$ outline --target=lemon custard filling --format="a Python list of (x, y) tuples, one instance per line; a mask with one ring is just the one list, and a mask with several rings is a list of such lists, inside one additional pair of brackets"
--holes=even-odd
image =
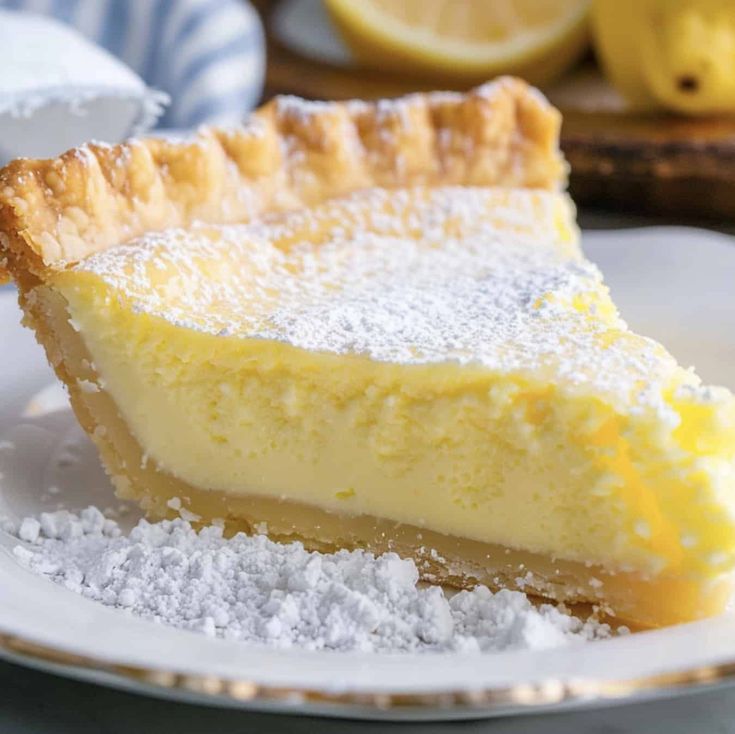
[(92, 257), (53, 279), (109, 393), (152, 464), (191, 485), (225, 493), (283, 497), (337, 513), (374, 516), (443, 533), (622, 570), (715, 575), (732, 563), (733, 505), (720, 499), (727, 492), (735, 438), (735, 402), (727, 392), (703, 388), (656, 343), (631, 333), (617, 314), (597, 269), (581, 257), (568, 200), (561, 194), (485, 188), (443, 187), (386, 191), (368, 190), (253, 225), (163, 231)]
[(735, 551), (735, 399), (726, 389), (705, 386), (657, 343), (627, 329), (596, 267), (583, 258), (571, 200), (563, 192), (565, 166), (558, 149), (559, 114), (519, 80), (503, 79), (467, 93), (415, 95), (397, 101), (324, 103), (278, 98), (261, 109), (239, 130), (204, 130), (190, 141), (141, 140), (114, 147), (89, 145), (50, 161), (16, 161), (0, 172), (0, 272), (16, 279), (27, 324), (34, 329), (121, 496), (136, 499), (152, 517), (185, 513), (325, 550), (359, 547), (414, 557), (425, 579), (440, 583), (517, 588), (557, 601), (600, 604), (626, 622), (658, 626), (722, 612), (731, 593)]

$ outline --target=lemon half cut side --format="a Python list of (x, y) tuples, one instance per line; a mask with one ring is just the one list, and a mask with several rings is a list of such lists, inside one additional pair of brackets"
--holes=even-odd
[(587, 17), (591, 0), (324, 0), (331, 18), (358, 61), (367, 66), (398, 70), (402, 72), (470, 80), (485, 79), (498, 74), (516, 74), (535, 84), (547, 82), (560, 74), (581, 56), (587, 45), (588, 36)]

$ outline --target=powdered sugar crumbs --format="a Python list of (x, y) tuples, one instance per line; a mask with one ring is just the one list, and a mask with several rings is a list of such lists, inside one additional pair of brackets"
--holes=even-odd
[(441, 587), (420, 585), (415, 563), (390, 553), (377, 557), (359, 550), (325, 554), (307, 551), (300, 543), (277, 544), (263, 535), (225, 537), (221, 524), (196, 530), (184, 519), (151, 523), (142, 519), (126, 536), (116, 522), (92, 506), (76, 514), (66, 511), (41, 514), (38, 518), (26, 518), (10, 531), (21, 541), (13, 551), (20, 564), (85, 597), (149, 620), (226, 639), (281, 648), (392, 653), (419, 652), (494, 652), (507, 650), (552, 648), (612, 636), (610, 626), (593, 619), (583, 621), (551, 605), (534, 606), (524, 593), (509, 590), (493, 593), (483, 586), (448, 597)]

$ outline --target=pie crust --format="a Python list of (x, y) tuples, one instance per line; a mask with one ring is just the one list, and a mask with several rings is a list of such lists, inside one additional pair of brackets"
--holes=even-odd
[(212, 224), (243, 223), (269, 212), (306, 206), (362, 188), (444, 184), (560, 189), (565, 183), (566, 165), (557, 147), (561, 116), (536, 91), (517, 79), (504, 78), (462, 95), (453, 93), (416, 94), (396, 101), (325, 103), (278, 97), (253, 114), (242, 128), (201, 130), (193, 138), (178, 143), (158, 138), (134, 140), (115, 146), (92, 144), (69, 151), (55, 160), (15, 160), (0, 173), (0, 281), (12, 275), (22, 290), (88, 256), (148, 232), (200, 222)]

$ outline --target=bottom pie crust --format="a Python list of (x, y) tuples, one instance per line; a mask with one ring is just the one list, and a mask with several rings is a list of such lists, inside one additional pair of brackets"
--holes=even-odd
[(442, 534), (416, 525), (400, 524), (375, 516), (338, 514), (291, 500), (253, 495), (234, 495), (197, 489), (154, 465), (129, 430), (110, 395), (102, 388), (88, 389), (101, 382), (80, 334), (70, 325), (65, 301), (59, 293), (42, 285), (20, 296), (26, 323), (34, 329), (59, 377), (67, 386), (74, 411), (81, 424), (95, 442), (120, 498), (137, 500), (151, 517), (174, 517), (178, 513), (167, 504), (177, 497), (183, 508), (203, 522), (223, 519), (228, 532), (265, 532), (273, 541), (301, 541), (309, 549), (331, 552), (336, 550), (361, 548), (377, 554), (392, 551), (416, 561), (422, 580), (462, 589), (484, 584), (493, 589), (514, 589), (567, 605), (590, 604), (636, 628), (668, 625), (714, 615), (723, 610), (733, 590), (731, 577), (709, 579), (642, 575), (634, 571), (613, 571), (602, 567)]

